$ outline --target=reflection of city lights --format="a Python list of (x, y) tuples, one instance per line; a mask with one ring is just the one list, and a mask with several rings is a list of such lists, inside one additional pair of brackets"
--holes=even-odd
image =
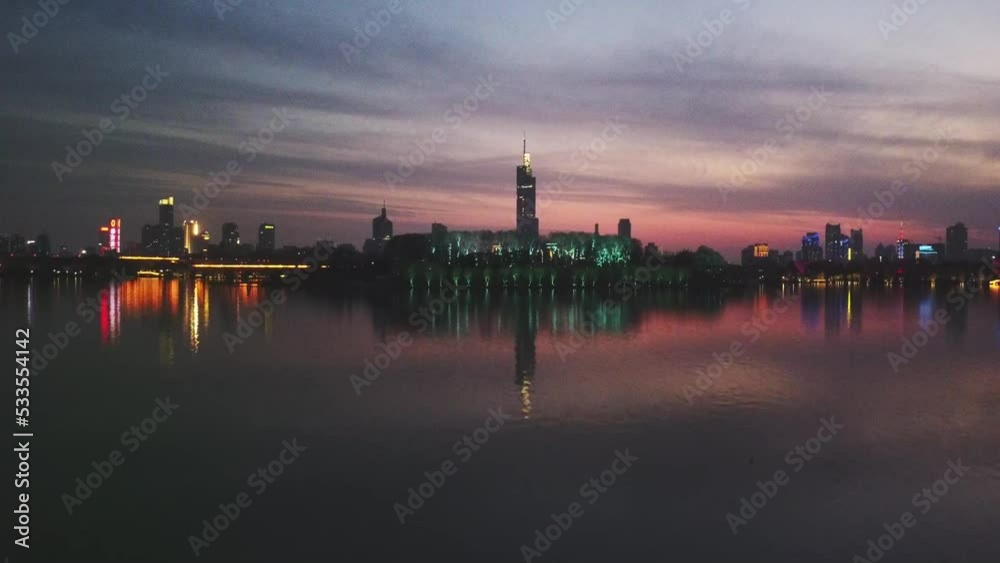
[(532, 381), (526, 377), (522, 383), (520, 391), (522, 406), (522, 414), (525, 419), (529, 419), (531, 414), (532, 407), (531, 402)]

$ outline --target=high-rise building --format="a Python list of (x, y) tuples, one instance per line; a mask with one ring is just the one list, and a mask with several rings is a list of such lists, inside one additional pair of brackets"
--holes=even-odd
[(801, 257), (803, 261), (810, 262), (817, 262), (823, 260), (823, 249), (819, 233), (815, 232), (808, 232), (802, 239), (802, 246)]
[(222, 224), (222, 235), (220, 243), (221, 248), (228, 250), (236, 250), (240, 244), (240, 239), (239, 230), (237, 224), (231, 222)]
[(10, 235), (4, 233), (0, 233), (0, 256), (8, 256), (10, 253)]
[(842, 233), (840, 224), (827, 224), (825, 231), (825, 254), (827, 260), (836, 262), (846, 259), (846, 249), (843, 244), (844, 237)]
[(27, 244), (25, 239), (22, 235), (14, 233), (10, 239), (10, 254), (13, 256), (24, 256), (27, 252)]
[(257, 251), (263, 253), (270, 253), (274, 251), (276, 246), (275, 224), (264, 223), (259, 226), (258, 233), (258, 242)]
[(618, 237), (626, 241), (631, 241), (632, 237), (632, 228), (631, 223), (629, 218), (623, 218), (619, 220), (618, 227)]
[(968, 228), (961, 222), (946, 228), (946, 260), (954, 262), (965, 261), (968, 250)]
[(393, 235), (393, 222), (387, 218), (387, 210), (384, 203), (380, 215), (375, 217), (372, 221), (372, 238), (383, 243), (392, 239)]
[(120, 218), (112, 218), (107, 225), (99, 226), (97, 250), (100, 256), (110, 252), (121, 253), (121, 230), (122, 224)]
[(171, 196), (159, 200), (159, 224), (163, 226), (173, 227), (174, 223), (174, 198)]
[(44, 234), (39, 234), (35, 241), (35, 247), (34, 254), (40, 256), (49, 256), (51, 253), (51, 244), (49, 236), (43, 233)]
[(97, 247), (98, 253), (101, 255), (110, 250), (110, 227), (106, 225), (99, 226)]
[(526, 140), (525, 138), (522, 156), (522, 164), (517, 167), (516, 201), (516, 229), (518, 234), (528, 238), (537, 238), (539, 234), (539, 221), (536, 215), (536, 179), (532, 174), (531, 155), (526, 150)]
[(202, 229), (200, 223), (196, 220), (185, 220), (183, 224), (183, 250), (188, 254), (199, 254), (202, 250)]
[(850, 233), (849, 252), (848, 259), (852, 261), (862, 260), (864, 256), (864, 244), (863, 229), (851, 229)]

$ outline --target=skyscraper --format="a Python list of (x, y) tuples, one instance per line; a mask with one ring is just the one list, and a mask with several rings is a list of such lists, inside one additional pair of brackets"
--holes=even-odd
[(201, 226), (197, 220), (185, 220), (183, 224), (183, 243), (184, 251), (190, 254), (198, 254), (201, 250), (200, 246), (201, 240)]
[(258, 242), (257, 251), (261, 253), (269, 253), (275, 250), (276, 241), (275, 224), (264, 223), (259, 226), (258, 233)]
[(159, 200), (159, 224), (162, 226), (173, 227), (174, 223), (174, 198), (171, 196)]
[(222, 226), (222, 237), (220, 243), (221, 248), (229, 250), (234, 250), (238, 248), (240, 244), (240, 238), (238, 226), (234, 223), (224, 223)]
[(380, 215), (376, 217), (372, 220), (372, 238), (383, 243), (393, 238), (393, 222), (387, 218), (387, 210), (384, 203)]
[(619, 219), (618, 230), (618, 237), (626, 241), (631, 241), (632, 237), (632, 228), (631, 224), (630, 219), (626, 218)]
[(850, 242), (849, 246), (850, 250), (850, 260), (854, 261), (861, 260), (864, 256), (864, 246), (863, 229), (851, 229), (850, 234)]
[(840, 224), (827, 224), (825, 232), (825, 251), (827, 260), (837, 262), (841, 262), (846, 260), (848, 247), (850, 239), (843, 235)]
[(526, 138), (523, 147), (522, 164), (517, 167), (516, 194), (517, 198), (516, 209), (516, 229), (519, 235), (529, 238), (537, 238), (539, 234), (539, 223), (536, 213), (536, 178), (532, 175), (531, 155), (526, 150)]
[(808, 232), (802, 239), (802, 260), (808, 262), (817, 262), (822, 261), (823, 257), (823, 247), (822, 247), (819, 233), (813, 232)]
[(967, 226), (960, 222), (946, 228), (946, 260), (954, 262), (965, 261), (968, 250), (968, 233)]

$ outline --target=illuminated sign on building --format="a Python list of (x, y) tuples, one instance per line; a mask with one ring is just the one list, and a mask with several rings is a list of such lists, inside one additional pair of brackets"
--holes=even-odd
[(110, 222), (108, 242), (109, 242), (109, 249), (119, 254), (121, 250), (121, 231), (122, 223), (120, 218), (112, 218)]

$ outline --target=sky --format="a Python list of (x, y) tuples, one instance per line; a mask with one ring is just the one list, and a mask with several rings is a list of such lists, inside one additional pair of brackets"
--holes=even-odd
[(970, 247), (996, 247), (1000, 212), (1000, 35), (1000, 3), (984, 0), (843, 0), (835, 3), (782, 0), (505, 0), (376, 0), (372, 1), (262, 0), (69, 1), (48, 18), (36, 2), (13, 0), (3, 6), (0, 70), (7, 81), (0, 93), (0, 233), (50, 234), (53, 244), (94, 245), (98, 225), (121, 216), (126, 242), (139, 240), (142, 224), (157, 222), (156, 200), (172, 195), (218, 239), (222, 222), (237, 221), (245, 239), (252, 239), (259, 222), (276, 222), (279, 244), (308, 244), (319, 238), (361, 245), (384, 199), (397, 233), (429, 232), (432, 221), (457, 229), (514, 229), (515, 175), (525, 135), (538, 183), (541, 231), (615, 231), (619, 217), (630, 217), (634, 236), (672, 251), (708, 244), (734, 260), (742, 247), (757, 241), (796, 251), (805, 231), (823, 232), (827, 222), (865, 230), (866, 250), (896, 240), (901, 220), (910, 240), (938, 243), (947, 225), (963, 220), (970, 228)]

